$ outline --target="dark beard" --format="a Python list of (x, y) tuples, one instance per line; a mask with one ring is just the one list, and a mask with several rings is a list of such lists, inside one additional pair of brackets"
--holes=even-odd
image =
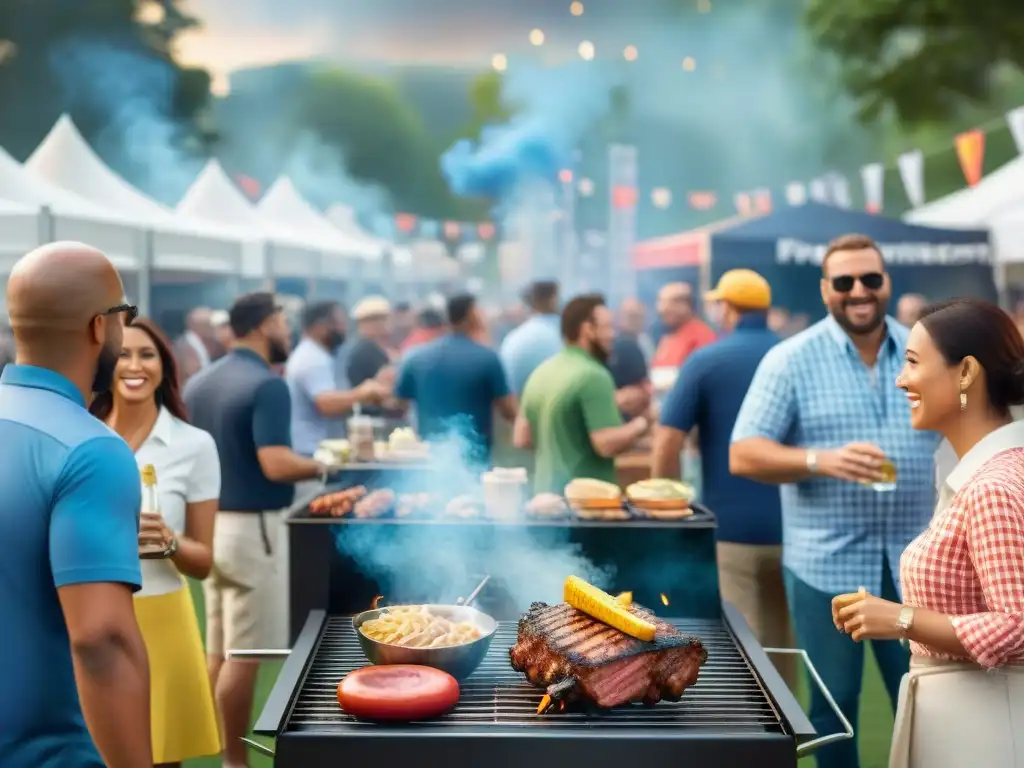
[(607, 365), (611, 355), (609, 351), (605, 349), (598, 343), (595, 342), (590, 345), (590, 355), (603, 365)]
[(268, 345), (269, 363), (272, 365), (278, 365), (286, 363), (288, 359), (288, 353), (286, 345), (276, 340), (270, 339)]
[(325, 340), (328, 351), (334, 353), (344, 344), (346, 337), (345, 333), (341, 332), (331, 332)]
[(119, 356), (118, 352), (113, 351), (104, 345), (101, 349), (97, 362), (96, 373), (90, 390), (95, 394), (99, 394), (107, 392), (111, 389)]
[[(854, 335), (867, 335), (878, 329), (884, 323), (886, 307), (876, 299), (871, 299), (867, 301), (860, 300), (844, 299), (840, 307), (830, 312), (838, 324), (848, 333)], [(847, 317), (845, 311), (848, 306), (858, 305), (859, 304), (872, 304), (875, 308), (875, 314), (868, 322), (861, 324), (853, 324)]]

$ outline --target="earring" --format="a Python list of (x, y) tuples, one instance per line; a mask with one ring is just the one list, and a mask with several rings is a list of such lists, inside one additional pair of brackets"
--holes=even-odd
[(967, 395), (965, 391), (961, 391), (960, 396), (960, 410), (965, 411), (967, 407)]

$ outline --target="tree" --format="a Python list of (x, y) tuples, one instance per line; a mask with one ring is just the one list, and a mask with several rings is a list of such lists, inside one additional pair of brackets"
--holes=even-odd
[(902, 123), (916, 124), (953, 117), (963, 104), (988, 102), (1002, 72), (1024, 70), (1024, 4), (1017, 0), (985, 0), (976, 3), (959, 0), (915, 0), (911, 3), (888, 0), (809, 0), (805, 21), (819, 45), (837, 55), (843, 63), (845, 85), (858, 102), (860, 118), (870, 122), (890, 108)]
[[(138, 108), (143, 102), (152, 115), (163, 121), (174, 142), (193, 147), (207, 144), (216, 137), (204, 120), (209, 102), (209, 76), (204, 70), (179, 68), (171, 52), (176, 34), (198, 23), (182, 11), (177, 0), (5, 0), (0, 5), (0, 97), (4, 116), (0, 124), (0, 145), (23, 160), (35, 147), (62, 112), (69, 112), (91, 144), (103, 133), (109, 138), (108, 147), (115, 148), (118, 142), (110, 137), (111, 126), (130, 100)], [(155, 73), (166, 88), (155, 94), (142, 76)], [(124, 171), (125, 158), (104, 157)]]
[(436, 151), (419, 115), (401, 96), (393, 84), (384, 79), (336, 69), (331, 69), (314, 74), (303, 87), (296, 124), (297, 130), (312, 130), (324, 143), (339, 150), (343, 155), (345, 171), (356, 181), (380, 184), (387, 189), (396, 207), (427, 216), (441, 218), (452, 214), (452, 202), (439, 170)]
[(483, 73), (474, 78), (469, 87), (468, 97), (471, 113), (469, 122), (463, 133), (464, 137), (474, 140), (478, 139), (483, 128), (489, 125), (502, 125), (513, 117), (517, 110), (514, 105), (506, 104), (503, 95), (504, 78), (500, 72), (492, 70)]

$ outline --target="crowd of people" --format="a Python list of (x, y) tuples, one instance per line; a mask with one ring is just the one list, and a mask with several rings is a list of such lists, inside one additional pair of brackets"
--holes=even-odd
[[(771, 285), (752, 270), (732, 270), (702, 298), (683, 282), (661, 287), (654, 326), (636, 299), (610, 309), (600, 295), (559, 296), (559, 285), (541, 280), (525, 290), (522, 307), (492, 314), (468, 293), (420, 308), (369, 295), (349, 310), (335, 302), (309, 302), (294, 328), (272, 292), (245, 293), (226, 310), (195, 309), (175, 342), (126, 301), (119, 275), (103, 254), (80, 244), (55, 242), (19, 260), (6, 287), (14, 352), (0, 380), (0, 532), (18, 544), (0, 566), (0, 616), (13, 645), (0, 664), (8, 688), (0, 750), (9, 766), (174, 766), (192, 757), (219, 754), (228, 768), (243, 766), (259, 661), (243, 653), (286, 643), (287, 549), (282, 512), (331, 470), (316, 457), (321, 441), (344, 434), (346, 418), (355, 411), (394, 423), (412, 423), (426, 441), (460, 433), (469, 464), (490, 465), (499, 449), (497, 418), (507, 423), (514, 447), (532, 455), (534, 490), (557, 492), (578, 476), (617, 482), (615, 458), (649, 440), (651, 476), (681, 478), (696, 463), (701, 501), (718, 516), (718, 569), (723, 598), (736, 605), (763, 645), (805, 648), (844, 715), (856, 726), (866, 640), (870, 640), (896, 715), (892, 766), (1024, 765), (1016, 734), (1024, 727), (1024, 472), (1024, 423), (1015, 422), (1010, 408), (1024, 403), (1024, 341), (1012, 318), (993, 305), (967, 299), (931, 305), (918, 295), (903, 295), (890, 318), (891, 286), (880, 250), (869, 238), (849, 235), (832, 243), (822, 263), (821, 295), (827, 318), (811, 325), (772, 306)], [(859, 764), (855, 741), (828, 745), (817, 754), (820, 768), (852, 768)], [(820, 734), (841, 730), (827, 699), (812, 685), (810, 718)], [(206, 638), (201, 632), (185, 577), (204, 582)], [(143, 507), (140, 468), (155, 467), (159, 504)], [(798, 670), (779, 661), (780, 673), (793, 686)], [(165, 555), (140, 561), (140, 546)]]

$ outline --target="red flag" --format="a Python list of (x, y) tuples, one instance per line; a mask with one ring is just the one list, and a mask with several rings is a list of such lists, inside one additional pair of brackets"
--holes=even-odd
[(762, 190), (755, 191), (753, 196), (754, 200), (754, 209), (756, 213), (763, 214), (771, 213), (772, 207), (772, 199), (770, 190)]
[(477, 229), (479, 237), (484, 240), (488, 240), (494, 237), (496, 233), (496, 229), (494, 224), (490, 222), (479, 222)]
[(395, 222), (398, 229), (404, 233), (410, 233), (415, 229), (417, 222), (417, 218), (415, 215), (406, 213), (398, 213), (395, 217)]
[(714, 208), (717, 203), (717, 197), (714, 192), (700, 191), (689, 193), (689, 203), (695, 210), (706, 211)]
[(453, 240), (459, 238), (461, 232), (461, 228), (459, 222), (453, 221), (444, 221), (444, 234), (447, 239)]
[(974, 129), (955, 136), (955, 146), (957, 155), (966, 180), (969, 186), (974, 187), (982, 178), (985, 141), (985, 133), (979, 129)]
[(251, 177), (244, 174), (239, 173), (235, 175), (235, 180), (238, 186), (245, 195), (251, 199), (255, 200), (261, 195), (261, 185), (259, 181)]
[(637, 203), (638, 195), (636, 188), (623, 186), (617, 186), (612, 189), (612, 206), (618, 209), (623, 209), (635, 207)]
[(571, 169), (563, 169), (559, 171), (558, 177), (560, 182), (564, 184), (571, 184), (573, 180), (573, 173)]

